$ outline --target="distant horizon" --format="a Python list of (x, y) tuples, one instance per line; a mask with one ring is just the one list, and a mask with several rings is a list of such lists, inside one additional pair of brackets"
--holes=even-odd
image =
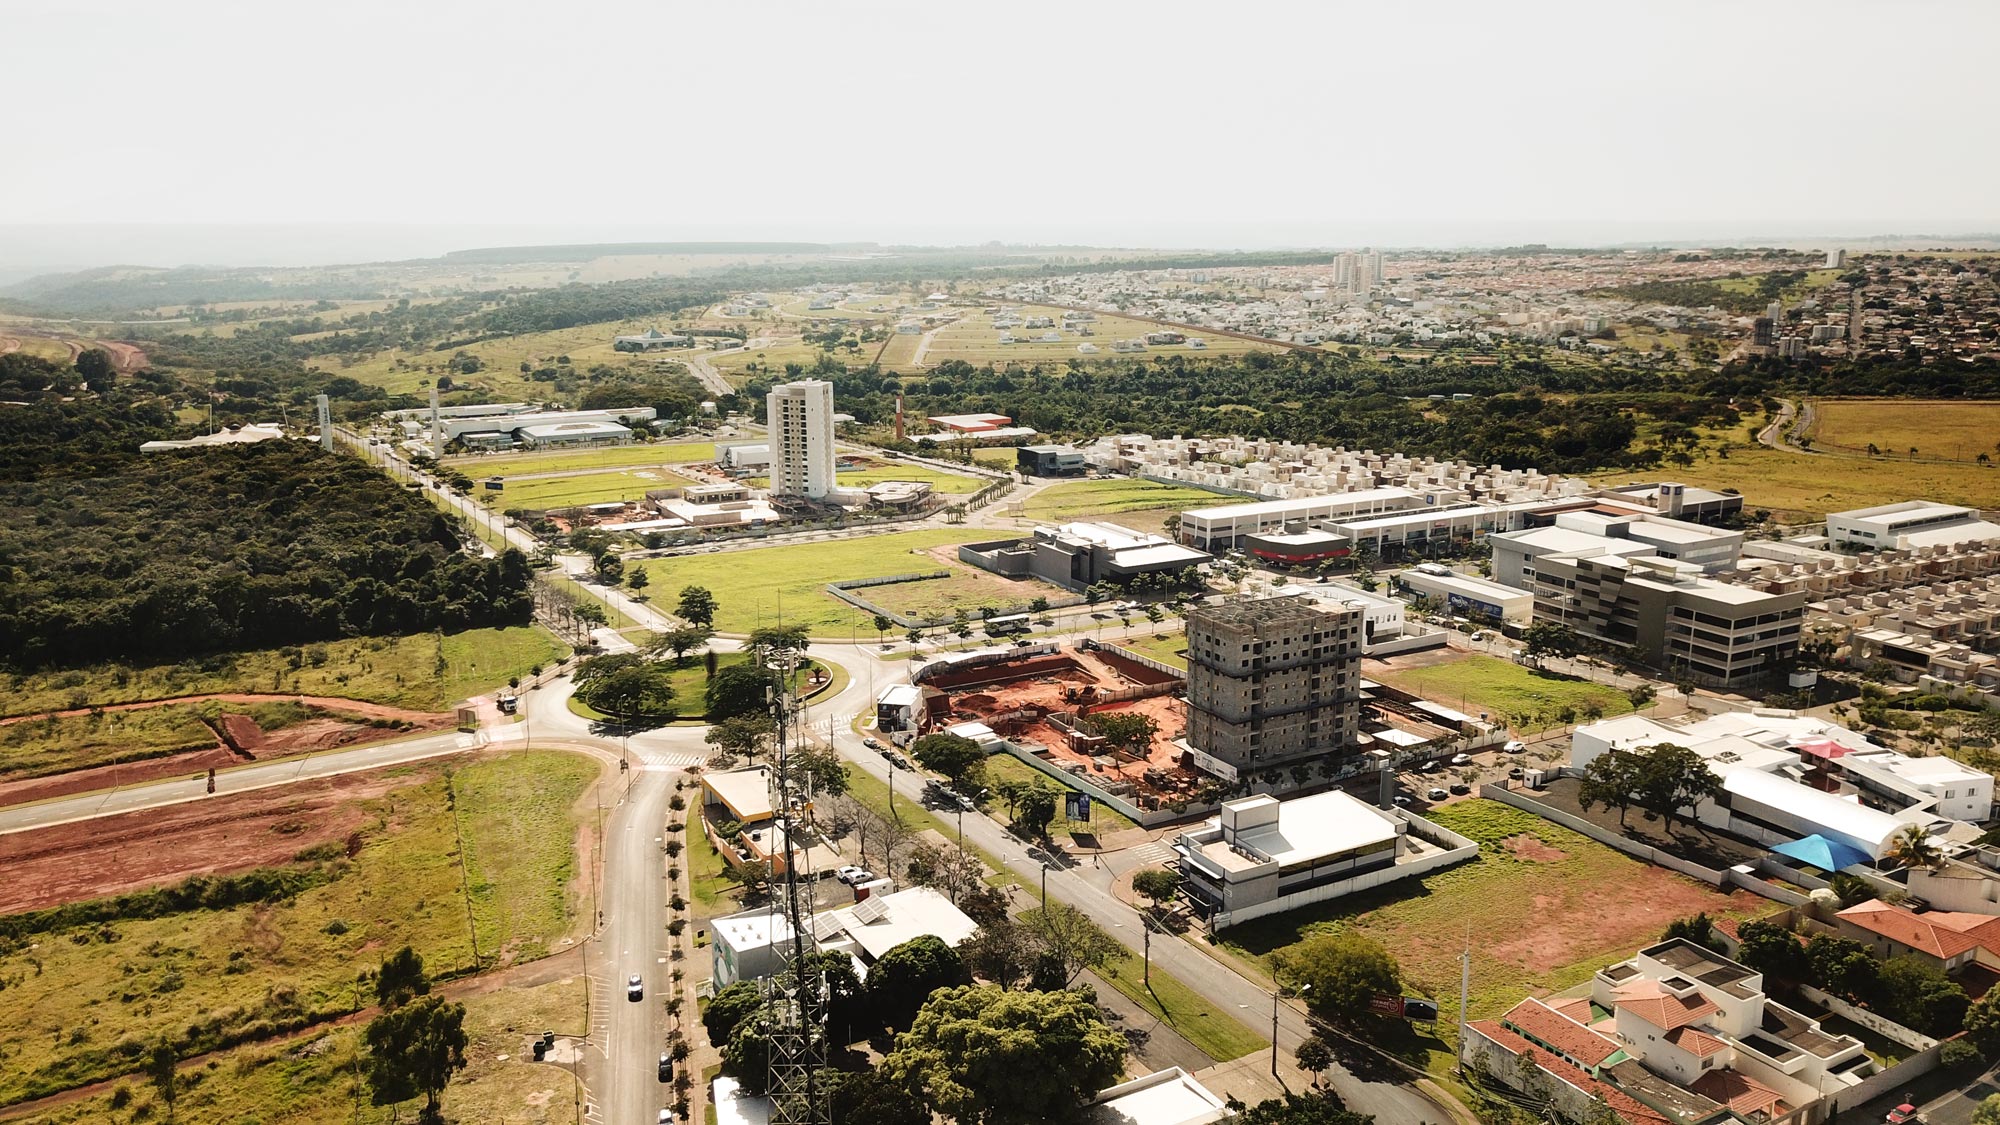
[(115, 267), (236, 269), (334, 267), (433, 259), (455, 252), (492, 248), (661, 242), (789, 242), (939, 249), (997, 246), (1026, 250), (1057, 247), (1110, 252), (1211, 253), (1304, 252), (1370, 247), (1385, 250), (1483, 250), (1533, 244), (1579, 249), (1686, 248), (1763, 246), (1798, 249), (1925, 245), (2000, 247), (2000, 220), (1827, 223), (1777, 220), (1733, 223), (1603, 223), (1582, 221), (1344, 225), (1324, 223), (1190, 224), (1141, 230), (1055, 228), (1042, 231), (982, 229), (975, 225), (866, 230), (788, 222), (757, 231), (701, 227), (664, 228), (655, 224), (455, 224), (330, 222), (267, 223), (82, 223), (0, 224), (0, 285), (39, 275)]

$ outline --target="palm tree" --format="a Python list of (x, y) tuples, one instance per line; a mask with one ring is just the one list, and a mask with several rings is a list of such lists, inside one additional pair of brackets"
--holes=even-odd
[(1909, 869), (1920, 867), (1934, 869), (1942, 864), (1943, 857), (1941, 851), (1931, 843), (1929, 833), (1921, 825), (1909, 824), (1893, 838), (1887, 855)]

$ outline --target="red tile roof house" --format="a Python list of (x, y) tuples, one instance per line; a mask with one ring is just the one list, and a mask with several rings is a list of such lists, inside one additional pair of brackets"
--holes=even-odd
[(1877, 957), (1911, 956), (1927, 962), (1951, 974), (1976, 964), (2000, 970), (2000, 916), (1946, 911), (1915, 911), (1876, 899), (1840, 911), (1835, 918), (1840, 934), (1870, 947)]

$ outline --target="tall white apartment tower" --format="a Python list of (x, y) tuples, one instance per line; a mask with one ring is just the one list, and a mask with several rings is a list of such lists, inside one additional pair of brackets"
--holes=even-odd
[(1369, 251), (1366, 256), (1366, 267), (1367, 287), (1372, 289), (1380, 286), (1383, 280), (1382, 255), (1380, 251)]
[(835, 487), (834, 455), (833, 384), (824, 380), (803, 380), (774, 386), (767, 395), (767, 420), (771, 458), (770, 491), (773, 495), (794, 495), (822, 501)]
[(1846, 251), (1842, 249), (1832, 249), (1826, 252), (1825, 268), (1832, 269), (1845, 268)]
[(1337, 287), (1349, 292), (1353, 291), (1355, 278), (1355, 255), (1351, 252), (1342, 252), (1337, 258), (1335, 264), (1335, 283)]

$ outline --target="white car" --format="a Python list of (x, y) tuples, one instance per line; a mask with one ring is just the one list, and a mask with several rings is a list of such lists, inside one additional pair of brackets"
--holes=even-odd
[(643, 999), (644, 993), (643, 979), (640, 975), (634, 974), (629, 977), (627, 985), (628, 1001), (638, 1001)]
[(875, 879), (874, 874), (866, 869), (858, 866), (848, 865), (837, 868), (836, 875), (837, 879), (844, 884), (852, 886)]
[(1527, 749), (1527, 745), (1523, 742), (1518, 740), (1508, 740), (1503, 747), (1503, 753), (1510, 754), (1518, 754), (1525, 753)]
[(1445, 788), (1433, 787), (1428, 792), (1426, 796), (1427, 801), (1435, 802), (1445, 800), (1449, 795)]
[(670, 1108), (660, 1108), (657, 1120), (657, 1125), (678, 1125), (678, 1118)]
[(1472, 760), (1471, 756), (1467, 754), (1461, 753), (1455, 755), (1451, 760), (1451, 765), (1456, 766), (1464, 766), (1470, 764)]

